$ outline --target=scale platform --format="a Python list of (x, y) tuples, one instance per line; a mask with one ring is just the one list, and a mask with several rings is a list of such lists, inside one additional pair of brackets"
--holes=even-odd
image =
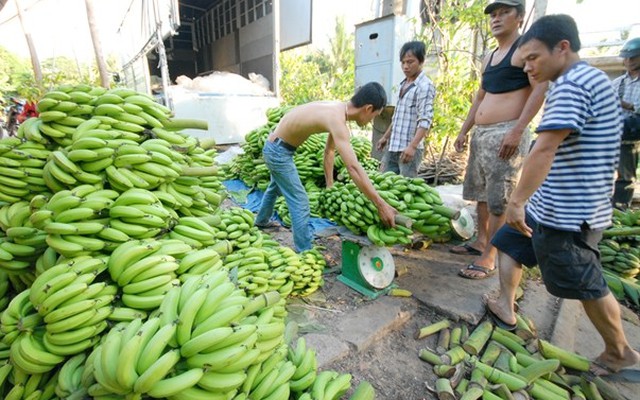
[(395, 276), (395, 266), (393, 258), (389, 250), (385, 247), (376, 246), (372, 244), (367, 244), (368, 240), (363, 240), (355, 241), (346, 239), (342, 241), (342, 270), (337, 279), (346, 285), (369, 298), (374, 299), (383, 294), (385, 294), (392, 288), (396, 286), (392, 283)]

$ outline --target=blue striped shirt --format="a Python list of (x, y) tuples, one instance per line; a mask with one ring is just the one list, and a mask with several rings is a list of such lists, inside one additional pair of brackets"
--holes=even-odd
[[(415, 135), (418, 125), (428, 131), (431, 126), (434, 112), (433, 108), (436, 91), (433, 83), (422, 70), (415, 81), (411, 83), (405, 93), (398, 100), (392, 120), (392, 128), (388, 151), (395, 152), (399, 152), (403, 151), (408, 147)], [(418, 145), (418, 149), (423, 149), (424, 145), (422, 142)], [(404, 85), (406, 79), (401, 82), (400, 88)]]
[(590, 229), (599, 230), (610, 226), (612, 213), (611, 196), (613, 191), (614, 175), (618, 160), (622, 127), (621, 109), (618, 97), (605, 73), (580, 61), (558, 78), (548, 91), (543, 116), (536, 132), (568, 129), (572, 131), (559, 146), (548, 175), (543, 183), (530, 199), (528, 206), (528, 210), (538, 223), (560, 230), (579, 231), (585, 222)]

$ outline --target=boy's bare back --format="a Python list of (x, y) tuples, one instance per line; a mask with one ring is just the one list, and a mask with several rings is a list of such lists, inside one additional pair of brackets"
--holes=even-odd
[(278, 137), (290, 145), (297, 147), (301, 145), (307, 138), (313, 134), (328, 132), (336, 135), (336, 130), (347, 129), (345, 124), (346, 114), (345, 103), (332, 101), (317, 101), (298, 106), (290, 111), (283, 117), (274, 131), (270, 136), (270, 139)]

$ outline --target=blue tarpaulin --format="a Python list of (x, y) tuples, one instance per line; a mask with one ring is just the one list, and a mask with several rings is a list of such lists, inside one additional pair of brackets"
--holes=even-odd
[[(247, 186), (242, 180), (235, 179), (233, 180), (226, 180), (222, 182), (229, 192), (230, 198), (233, 202), (239, 206), (250, 210), (255, 213), (259, 210), (264, 192), (258, 189), (253, 189)], [(338, 225), (329, 220), (322, 218), (317, 218), (311, 217), (309, 221), (309, 225), (314, 235), (325, 235)], [(283, 222), (276, 213), (276, 219), (281, 223)]]

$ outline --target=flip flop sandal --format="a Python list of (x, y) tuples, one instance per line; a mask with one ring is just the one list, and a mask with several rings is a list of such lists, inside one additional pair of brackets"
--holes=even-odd
[(517, 324), (511, 324), (507, 323), (504, 321), (499, 317), (490, 309), (488, 305), (485, 306), (485, 307), (491, 319), (492, 319), (496, 326), (508, 331), (515, 331), (517, 327)]
[[(476, 265), (474, 263), (470, 263), (465, 269), (458, 271), (458, 275), (466, 279), (479, 280), (485, 279), (495, 274), (497, 268), (490, 269), (485, 267)], [(467, 271), (477, 271), (482, 273), (485, 275), (476, 275), (478, 276), (467, 275), (465, 272)]]
[(456, 250), (453, 248), (449, 249), (449, 253), (450, 252), (454, 254), (479, 256), (482, 255), (482, 251), (481, 251), (473, 247), (467, 243), (465, 243), (460, 246), (458, 246), (465, 250)]

